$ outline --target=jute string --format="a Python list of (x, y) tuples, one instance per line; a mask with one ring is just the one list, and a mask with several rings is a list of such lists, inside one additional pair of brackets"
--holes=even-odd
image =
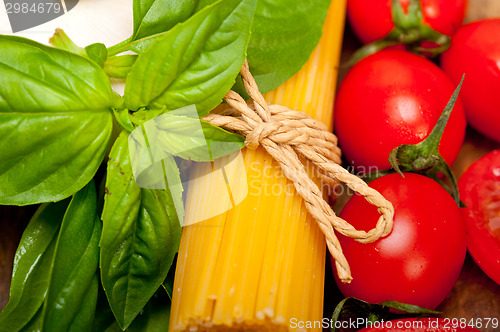
[[(254, 149), (261, 145), (274, 159), (278, 161), (285, 176), (294, 183), (297, 192), (303, 199), (308, 210), (314, 218), (325, 236), (328, 249), (335, 261), (339, 278), (348, 284), (352, 279), (350, 268), (334, 230), (346, 236), (363, 243), (369, 243), (389, 234), (392, 228), (394, 211), (392, 204), (363, 181), (340, 166), (340, 150), (337, 145), (337, 137), (321, 122), (313, 119), (305, 113), (291, 110), (286, 107), (277, 105), (268, 105), (258, 88), (249, 70), (246, 61), (240, 72), (246, 90), (254, 102), (249, 106), (237, 92), (229, 91), (224, 98), (230, 108), (217, 113), (208, 114), (203, 119), (215, 125), (245, 136), (245, 144), (247, 148)], [(310, 161), (322, 172), (322, 176), (330, 182), (339, 181), (360, 194), (371, 204), (375, 205), (381, 214), (375, 227), (369, 231), (357, 230), (347, 222), (335, 215), (329, 204), (323, 199), (323, 193), (307, 173), (299, 157)]]

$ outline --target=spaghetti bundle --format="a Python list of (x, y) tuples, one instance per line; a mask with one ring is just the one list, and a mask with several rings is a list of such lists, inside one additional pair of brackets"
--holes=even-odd
[[(309, 213), (293, 185), (282, 173), (279, 164), (260, 147), (254, 150), (244, 149), (242, 162), (246, 171), (249, 195), (236, 207), (207, 220), (184, 227), (178, 258), (173, 294), (170, 331), (237, 330), (247, 329), (255, 331), (284, 331), (290, 328), (291, 318), (300, 321), (320, 321), (323, 314), (324, 271), (325, 261), (325, 237)], [(297, 74), (277, 89), (264, 95), (267, 102), (302, 111), (332, 127), (332, 112), (345, 9), (345, 1), (333, 1), (324, 25), (323, 36), (309, 60)], [(214, 196), (226, 191), (225, 184), (210, 177), (202, 177), (215, 165), (201, 164), (195, 167), (191, 176), (197, 180), (191, 182), (187, 190), (186, 215), (210, 213), (199, 209), (211, 209), (210, 204), (199, 204), (208, 196)], [(230, 179), (235, 174), (227, 174)]]

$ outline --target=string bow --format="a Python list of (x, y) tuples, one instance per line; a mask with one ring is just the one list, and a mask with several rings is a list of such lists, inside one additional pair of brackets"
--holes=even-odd
[[(352, 279), (350, 268), (334, 230), (344, 235), (364, 243), (370, 243), (389, 234), (392, 228), (394, 212), (392, 204), (358, 177), (350, 173), (340, 165), (340, 150), (337, 145), (337, 137), (321, 122), (313, 119), (305, 113), (291, 110), (284, 106), (276, 105), (268, 105), (258, 88), (256, 83), (249, 70), (246, 60), (240, 72), (246, 90), (254, 102), (248, 105), (237, 92), (229, 91), (224, 98), (230, 108), (218, 113), (207, 114), (203, 119), (215, 125), (244, 136), (246, 147), (254, 149), (260, 145), (279, 163), (285, 176), (293, 182), (298, 193), (303, 199), (308, 210), (314, 218), (325, 236), (328, 249), (335, 261), (339, 278), (348, 284)], [(300, 158), (310, 161), (319, 170), (322, 177), (330, 183), (341, 182), (364, 197), (369, 203), (376, 206), (381, 214), (375, 227), (369, 231), (357, 230), (346, 221), (336, 215), (328, 203), (324, 200), (322, 191), (308, 175)]]

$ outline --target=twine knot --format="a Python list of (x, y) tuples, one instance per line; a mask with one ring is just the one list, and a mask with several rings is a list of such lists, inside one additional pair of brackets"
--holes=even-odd
[[(261, 145), (280, 165), (286, 177), (293, 182), (298, 194), (302, 197), (308, 210), (314, 218), (325, 236), (328, 249), (335, 261), (339, 278), (348, 284), (352, 279), (350, 269), (334, 230), (344, 235), (355, 239), (363, 243), (369, 243), (389, 234), (392, 228), (394, 212), (393, 205), (379, 193), (370, 187), (362, 180), (341, 167), (341, 152), (337, 145), (337, 137), (328, 130), (327, 126), (302, 112), (291, 110), (284, 106), (267, 104), (249, 70), (246, 60), (240, 72), (246, 90), (254, 102), (248, 105), (237, 92), (229, 91), (224, 98), (230, 107), (218, 113), (211, 113), (203, 117), (204, 120), (230, 131), (238, 133), (245, 137), (245, 144), (249, 149), (254, 149)], [(375, 227), (368, 232), (357, 230), (347, 222), (337, 216), (323, 197), (323, 193), (307, 173), (300, 159), (301, 157), (312, 162), (322, 179), (331, 184), (337, 181), (344, 183), (353, 190), (364, 196), (369, 203), (377, 206), (380, 216)]]
[(274, 115), (272, 114), (269, 122), (263, 122), (253, 127), (246, 137), (245, 144), (248, 148), (253, 149), (257, 148), (260, 144), (260, 143), (266, 139), (270, 140), (277, 144), (282, 144), (295, 145), (306, 144), (310, 141), (311, 137), (307, 129), (308, 127), (304, 126), (302, 122), (298, 121), (295, 123), (286, 123), (290, 120), (285, 119), (274, 111)]

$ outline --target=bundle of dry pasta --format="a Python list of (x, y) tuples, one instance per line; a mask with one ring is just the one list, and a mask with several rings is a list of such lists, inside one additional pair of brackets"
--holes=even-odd
[[(310, 215), (292, 183), (283, 175), (279, 166), (262, 148), (243, 151), (243, 159), (224, 176), (232, 178), (245, 175), (237, 171), (245, 168), (248, 187), (248, 194), (244, 200), (233, 208), (207, 220), (184, 227), (176, 270), (169, 331), (240, 330), (263, 331), (284, 331), (294, 328), (290, 321), (320, 321), (323, 313), (324, 268), (325, 264), (325, 241), (322, 233)], [(266, 101), (302, 111), (331, 126), (334, 93), (344, 20), (345, 0), (334, 0), (331, 5), (324, 26), (322, 38), (309, 60), (297, 74), (277, 89), (265, 95)], [(206, 196), (217, 197), (227, 190), (212, 177), (202, 177), (206, 173), (218, 165), (201, 163), (194, 170), (192, 176), (195, 180), (190, 183), (187, 191), (186, 216), (207, 215), (212, 212), (199, 210), (214, 208), (209, 204), (199, 204)]]

